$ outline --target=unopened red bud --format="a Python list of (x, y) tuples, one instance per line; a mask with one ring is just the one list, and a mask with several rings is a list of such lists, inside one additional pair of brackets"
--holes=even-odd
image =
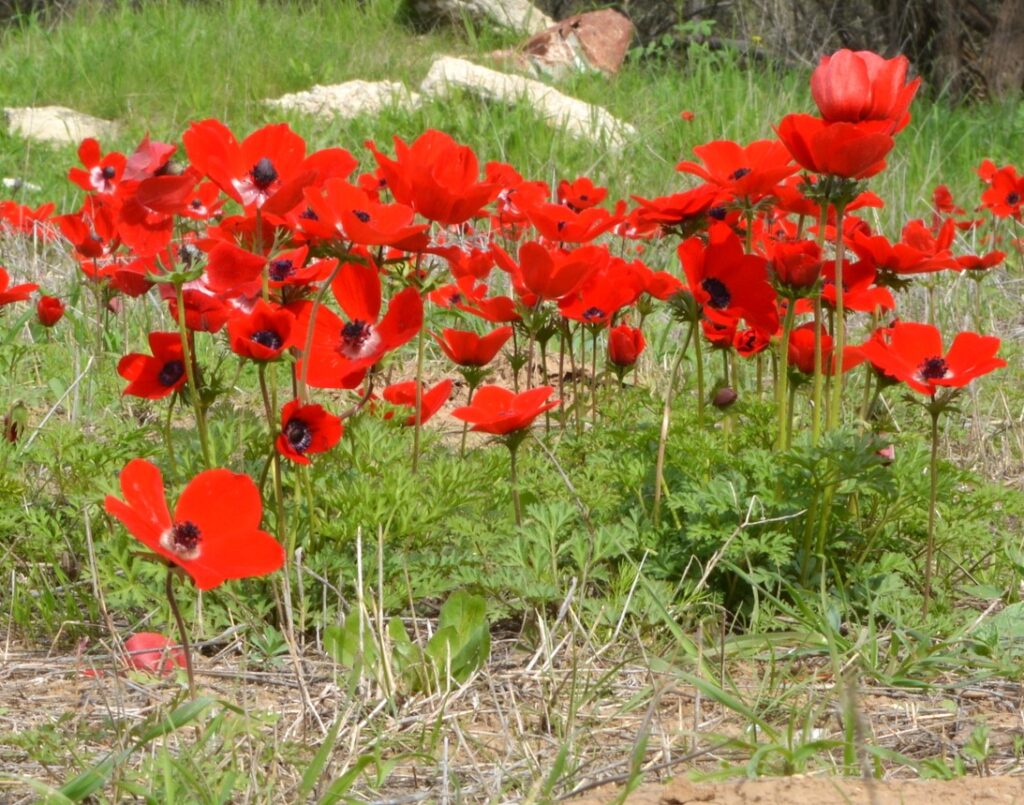
[(723, 387), (717, 391), (713, 398), (712, 402), (715, 407), (723, 410), (731, 406), (738, 398), (738, 394), (732, 387)]

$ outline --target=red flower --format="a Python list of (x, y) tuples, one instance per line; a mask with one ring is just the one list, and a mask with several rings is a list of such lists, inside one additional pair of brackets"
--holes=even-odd
[(625, 207), (621, 202), (614, 213), (609, 213), (605, 208), (593, 207), (576, 211), (567, 206), (536, 200), (529, 203), (522, 203), (520, 207), (529, 220), (544, 237), (553, 242), (586, 243), (617, 225), (622, 219)]
[(857, 123), (840, 122), (830, 123), (810, 115), (790, 114), (783, 118), (776, 132), (799, 164), (812, 172), (853, 179), (869, 178), (885, 168), (885, 158), (894, 146), (887, 122), (868, 121)]
[(498, 328), (484, 336), (480, 336), (474, 332), (446, 328), (440, 337), (435, 334), (434, 338), (445, 353), (454, 363), (461, 366), (480, 367), (485, 366), (493, 360), (497, 353), (512, 335), (514, 329), (510, 326)]
[(159, 633), (147, 632), (140, 632), (132, 635), (125, 641), (124, 646), (128, 655), (127, 661), (130, 668), (163, 676), (173, 674), (175, 667), (186, 668), (186, 661), (184, 653), (174, 641)]
[(241, 356), (257, 361), (269, 361), (277, 359), (290, 342), (294, 323), (294, 315), (286, 309), (275, 307), (259, 299), (249, 313), (237, 312), (228, 320), (228, 332), (231, 350)]
[(10, 278), (7, 272), (4, 268), (0, 268), (0, 307), (13, 303), (27, 300), (38, 288), (38, 284), (27, 283), (9, 287)]
[(65, 307), (59, 298), (53, 296), (43, 295), (38, 300), (36, 309), (38, 321), (45, 327), (53, 327), (64, 315)]
[(988, 210), (997, 218), (1020, 217), (1022, 208), (1024, 204), (1024, 176), (1018, 177), (1015, 167), (1011, 166), (1006, 166), (987, 174), (986, 182), (990, 185), (981, 195), (982, 207)]
[(130, 381), (122, 393), (152, 399), (160, 399), (167, 396), (185, 384), (187, 377), (181, 339), (177, 332), (154, 332), (147, 335), (152, 354), (134, 353), (124, 356), (118, 364), (118, 373), (124, 378)]
[(576, 212), (585, 209), (599, 205), (607, 196), (607, 189), (602, 187), (596, 187), (588, 177), (581, 177), (572, 182), (565, 180), (560, 181), (557, 190), (558, 200)]
[(608, 259), (608, 250), (593, 246), (582, 247), (571, 251), (565, 251), (555, 247), (546, 247), (532, 240), (520, 245), (518, 265), (496, 244), (492, 247), (499, 266), (511, 274), (515, 289), (528, 305), (532, 305), (536, 298), (544, 300), (558, 300), (577, 290), (594, 270)]
[(424, 132), (410, 147), (398, 137), (394, 138), (396, 159), (392, 160), (380, 153), (372, 142), (367, 144), (378, 162), (379, 170), (396, 201), (412, 208), (425, 218), (446, 225), (459, 225), (480, 214), (483, 207), (491, 202), (500, 192), (500, 185), (489, 181), (478, 182), (479, 168), (477, 158), (471, 148), (460, 145), (447, 134), (433, 129)]
[(906, 84), (908, 60), (902, 55), (892, 59), (886, 59), (870, 51), (851, 51), (843, 48), (830, 56), (824, 56), (810, 78), (812, 95), (824, 119), (831, 122), (885, 121), (891, 125), (891, 134), (899, 131), (910, 121), (909, 106), (921, 82), (920, 77)]
[(474, 395), (472, 405), (455, 409), (451, 415), (473, 425), (472, 431), (489, 433), (497, 435), (505, 435), (528, 428), (536, 417), (558, 405), (558, 400), (546, 401), (553, 391), (553, 387), (545, 386), (537, 387), (518, 394), (498, 386), (486, 385), (480, 387)]
[[(788, 349), (788, 361), (789, 365), (798, 369), (801, 373), (809, 375), (814, 373), (815, 363), (815, 329), (813, 323), (806, 323), (795, 328), (791, 331)], [(830, 335), (823, 331), (821, 338), (822, 364), (827, 368), (832, 359), (833, 341)]]
[(331, 414), (318, 404), (304, 404), (299, 400), (293, 400), (283, 407), (281, 413), (281, 432), (276, 439), (275, 446), (280, 454), (297, 463), (309, 464), (308, 454), (326, 452), (339, 442), (344, 430), (341, 418)]
[(252, 133), (239, 144), (229, 129), (217, 120), (209, 119), (192, 124), (182, 137), (189, 160), (196, 169), (211, 179), (229, 196), (245, 207), (255, 207), (269, 213), (281, 215), (295, 207), (301, 199), (303, 188), (315, 178), (317, 172), (304, 170), (306, 146), (303, 139), (285, 124), (268, 125)]
[(630, 221), (639, 229), (643, 230), (653, 226), (664, 229), (679, 227), (701, 218), (728, 198), (718, 187), (711, 185), (703, 185), (691, 190), (653, 199), (647, 199), (635, 195), (630, 197), (640, 206), (630, 214)]
[(306, 188), (305, 198), (315, 217), (301, 220), (302, 228), (311, 234), (328, 240), (340, 238), (364, 245), (392, 245), (412, 251), (424, 249), (429, 241), (425, 234), (426, 224), (413, 224), (414, 212), (412, 208), (401, 204), (382, 205), (371, 198), (364, 190), (341, 179), (332, 179), (319, 188)]
[(86, 191), (110, 194), (115, 192), (124, 172), (126, 161), (125, 155), (115, 152), (111, 152), (104, 156), (101, 151), (99, 142), (92, 138), (85, 138), (78, 148), (78, 156), (85, 169), (73, 168), (69, 170), (68, 178), (77, 185)]
[[(383, 399), (393, 405), (411, 408), (414, 412), (402, 422), (406, 426), (414, 426), (416, 421), (416, 380), (389, 385), (382, 392)], [(453, 384), (450, 379), (445, 379), (429, 389), (425, 388), (421, 391), (421, 401), (422, 405), (421, 424), (425, 423), (441, 409), (451, 396)], [(387, 420), (391, 418), (391, 413), (384, 415)]]
[(608, 343), (608, 356), (611, 363), (619, 367), (629, 367), (634, 365), (639, 356), (643, 351), (646, 345), (645, 339), (640, 329), (623, 324), (610, 329)]
[(679, 246), (677, 252), (683, 265), (689, 287), (697, 302), (715, 314), (745, 318), (752, 327), (772, 335), (778, 328), (778, 314), (775, 303), (775, 293), (767, 278), (767, 261), (758, 255), (745, 255), (739, 238), (727, 227), (716, 227), (711, 230), (710, 242), (706, 245), (698, 238), (691, 238)]
[[(347, 323), (332, 311), (322, 306), (317, 311), (315, 321), (311, 323), (312, 303), (302, 303), (296, 325), (297, 343), (304, 348), (307, 328), (313, 326), (313, 341), (310, 355), (300, 358), (298, 369), (300, 376), (307, 371), (309, 385), (320, 388), (356, 388), (367, 370), (387, 353), (411, 340), (419, 331), (423, 318), (422, 300), (415, 288), (409, 287), (397, 293), (391, 300), (386, 314), (378, 321), (381, 304), (381, 283), (375, 265), (345, 263), (332, 284), (333, 294), (348, 318)], [(303, 366), (308, 359), (308, 370)]]
[(797, 241), (793, 242), (776, 242), (771, 249), (771, 263), (776, 282), (785, 289), (796, 291), (805, 291), (811, 289), (816, 284), (821, 272), (822, 265), (821, 248), (813, 241)]
[(786, 146), (776, 140), (760, 140), (743, 147), (730, 140), (712, 142), (694, 147), (693, 152), (702, 162), (680, 161), (675, 170), (696, 175), (708, 182), (719, 187), (735, 197), (755, 201), (773, 193), (773, 189), (778, 183), (798, 170)]
[(201, 590), (211, 589), (230, 579), (267, 575), (279, 569), (284, 561), (284, 549), (271, 535), (259, 529), (262, 507), (259, 490), (249, 476), (222, 469), (212, 469), (200, 473), (185, 487), (178, 501), (172, 519), (167, 506), (162, 475), (156, 466), (144, 459), (133, 459), (121, 472), (120, 483), (124, 501), (109, 495), (105, 500), (106, 512), (120, 521), (128, 531), (154, 552), (185, 570)]
[(1005, 360), (994, 357), (1000, 346), (999, 338), (961, 331), (954, 339), (948, 353), (944, 354), (941, 334), (936, 327), (926, 324), (906, 322), (897, 322), (893, 327), (879, 331), (866, 343), (859, 348), (860, 353), (877, 368), (923, 394), (934, 395), (940, 387), (964, 387), (975, 378), (1007, 365)]

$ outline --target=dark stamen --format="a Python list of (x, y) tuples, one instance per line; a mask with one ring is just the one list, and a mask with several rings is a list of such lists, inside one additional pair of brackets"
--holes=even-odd
[(353, 349), (358, 349), (366, 340), (370, 334), (370, 327), (366, 322), (357, 319), (346, 323), (343, 328), (341, 333), (342, 339), (347, 346)]
[(926, 380), (933, 380), (942, 379), (946, 377), (948, 373), (948, 366), (944, 358), (936, 356), (925, 359), (920, 365), (919, 372), (922, 378)]
[(302, 454), (309, 448), (312, 442), (313, 434), (307, 423), (300, 419), (296, 418), (291, 418), (284, 427), (283, 432), (289, 444), (295, 452)]
[(269, 268), (269, 275), (271, 279), (278, 282), (283, 281), (289, 277), (294, 272), (294, 265), (292, 261), (288, 259), (278, 259), (271, 261)]
[(171, 529), (171, 539), (172, 545), (182, 553), (190, 553), (195, 551), (201, 539), (201, 533), (198, 527), (190, 521), (185, 521), (178, 523), (174, 523)]
[(371, 216), (366, 212), (362, 210), (352, 210), (353, 214), (360, 222), (366, 223), (370, 221)]
[(303, 212), (299, 214), (299, 218), (309, 220), (315, 221), (319, 220), (318, 216), (311, 208), (307, 207)]
[(278, 178), (278, 174), (271, 160), (267, 157), (263, 157), (254, 165), (250, 172), (253, 183), (259, 190), (265, 190)]
[(102, 168), (102, 177), (106, 180), (111, 180), (115, 178), (116, 174), (116, 170), (113, 166), (109, 165)]
[(1017, 204), (1021, 201), (1021, 197), (1019, 193), (1013, 191), (1007, 195), (1006, 199), (1006, 203), (1012, 206)]
[(591, 321), (604, 318), (605, 312), (601, 309), (595, 306), (592, 306), (582, 313), (582, 318), (587, 321)]
[(715, 207), (708, 210), (707, 215), (714, 220), (721, 221), (725, 219), (727, 212), (724, 207)]
[(751, 173), (751, 169), (746, 167), (741, 167), (728, 176), (729, 180), (733, 181), (737, 181), (741, 179), (747, 175)]
[(250, 339), (254, 342), (271, 350), (277, 350), (281, 348), (283, 340), (279, 334), (271, 330), (258, 330), (251, 334)]
[(170, 387), (176, 384), (185, 373), (184, 363), (179, 360), (173, 360), (164, 364), (158, 375), (158, 380), (164, 387)]
[(728, 307), (731, 301), (731, 295), (726, 285), (716, 278), (708, 278), (702, 281), (701, 287), (710, 295), (709, 305), (716, 309), (722, 309)]

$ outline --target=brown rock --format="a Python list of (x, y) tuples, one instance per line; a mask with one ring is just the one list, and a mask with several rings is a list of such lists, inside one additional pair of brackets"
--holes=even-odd
[(572, 16), (537, 34), (527, 41), (522, 50), (541, 71), (557, 73), (582, 67), (588, 67), (608, 73), (616, 73), (625, 59), (635, 30), (631, 20), (613, 9), (604, 9)]

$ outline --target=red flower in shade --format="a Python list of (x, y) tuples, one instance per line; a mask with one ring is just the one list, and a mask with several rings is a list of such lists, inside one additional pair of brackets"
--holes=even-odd
[(286, 309), (273, 306), (259, 299), (249, 313), (237, 312), (228, 320), (228, 332), (231, 350), (241, 356), (257, 361), (269, 361), (277, 359), (289, 344), (295, 320), (293, 314)]
[(897, 322), (890, 328), (878, 331), (869, 341), (859, 347), (860, 353), (878, 369), (923, 394), (934, 396), (939, 387), (963, 387), (976, 378), (1007, 365), (1005, 360), (995, 357), (1000, 345), (999, 338), (961, 331), (954, 339), (948, 353), (944, 354), (941, 334), (936, 327), (926, 324), (906, 322)]
[(588, 177), (581, 177), (572, 182), (565, 180), (560, 181), (557, 190), (558, 200), (576, 212), (585, 209), (599, 205), (607, 196), (607, 189), (602, 187), (596, 187)]
[(894, 145), (887, 122), (868, 121), (859, 123), (830, 123), (809, 115), (793, 114), (785, 116), (777, 128), (777, 133), (797, 162), (808, 171), (853, 179), (869, 178), (885, 168), (885, 160)]
[(785, 290), (796, 291), (807, 291), (814, 287), (821, 273), (822, 263), (821, 248), (813, 241), (794, 241), (792, 242), (775, 242), (771, 249), (771, 266), (777, 284)]
[(177, 149), (175, 145), (159, 142), (153, 142), (147, 133), (126, 162), (124, 168), (124, 179), (133, 181), (146, 179), (155, 176), (166, 167), (169, 160)]
[(610, 329), (608, 340), (608, 359), (614, 366), (626, 368), (633, 366), (647, 344), (640, 329), (623, 324)]
[(285, 124), (268, 125), (252, 133), (240, 143), (223, 123), (212, 118), (192, 124), (182, 137), (186, 152), (191, 163), (198, 171), (212, 180), (230, 197), (245, 207), (256, 207), (268, 213), (281, 215), (295, 207), (301, 199), (303, 188), (315, 178), (317, 172), (304, 170), (305, 141)]
[(639, 206), (630, 215), (630, 220), (637, 228), (642, 230), (652, 227), (667, 229), (680, 227), (703, 217), (729, 198), (715, 185), (703, 185), (697, 188), (668, 196), (648, 199), (638, 196), (630, 196)]
[(163, 676), (173, 674), (175, 667), (186, 668), (185, 652), (178, 648), (176, 642), (159, 633), (147, 632), (140, 632), (132, 635), (125, 641), (124, 646), (128, 655), (127, 661), (130, 668)]
[(313, 306), (310, 302), (302, 303), (296, 325), (297, 345), (304, 347), (308, 327), (313, 326), (312, 350), (300, 359), (298, 369), (300, 376), (308, 372), (308, 384), (320, 388), (356, 388), (367, 369), (376, 363), (388, 352), (406, 343), (416, 335), (422, 323), (423, 309), (421, 298), (415, 288), (408, 287), (394, 295), (383, 318), (378, 321), (381, 307), (381, 283), (375, 265), (347, 263), (342, 265), (332, 285), (334, 295), (349, 321), (344, 321), (332, 311), (322, 306), (318, 308), (314, 322), (310, 322)]
[(544, 237), (553, 242), (586, 243), (614, 227), (621, 222), (626, 206), (620, 202), (615, 212), (611, 213), (600, 207), (593, 207), (576, 211), (567, 206), (537, 200), (520, 204), (523, 212), (534, 226)]
[[(872, 235), (858, 230), (849, 239), (850, 248), (863, 260), (867, 261), (877, 269), (897, 275), (904, 275), (933, 272), (956, 267), (956, 262), (947, 248), (933, 248), (929, 251), (924, 251), (909, 242), (901, 241), (893, 244), (883, 235)], [(917, 245), (926, 245), (919, 240)]]
[(484, 367), (493, 360), (497, 353), (512, 335), (513, 329), (510, 325), (496, 329), (486, 335), (481, 336), (474, 332), (448, 328), (443, 331), (441, 336), (433, 336), (450, 360), (459, 366)]
[(473, 425), (472, 430), (502, 436), (528, 428), (536, 417), (558, 405), (559, 400), (547, 401), (554, 389), (548, 386), (537, 387), (518, 394), (498, 386), (486, 385), (480, 387), (474, 395), (472, 405), (458, 408), (451, 412), (454, 417)]
[(823, 56), (811, 79), (812, 96), (824, 119), (831, 122), (887, 121), (890, 125), (892, 134), (901, 130), (910, 120), (908, 109), (921, 82), (920, 77), (906, 84), (906, 78), (909, 62), (903, 55), (888, 60), (870, 51), (851, 51), (843, 48), (830, 56)]
[[(196, 285), (188, 284), (183, 289), (183, 298), (185, 310), (185, 323), (188, 330), (214, 333), (223, 329), (234, 309), (216, 296)], [(178, 322), (178, 306), (174, 289), (164, 284), (160, 289), (167, 300), (172, 319)]]
[(7, 272), (4, 268), (0, 268), (0, 307), (16, 302), (25, 301), (38, 289), (38, 284), (28, 283), (13, 286), (9, 286), (10, 278)]
[(447, 134), (432, 129), (425, 132), (410, 146), (399, 138), (394, 138), (396, 158), (392, 160), (380, 153), (373, 143), (367, 143), (378, 163), (379, 171), (397, 202), (411, 207), (423, 217), (444, 225), (459, 225), (480, 214), (483, 207), (495, 199), (501, 189), (499, 185), (490, 181), (478, 182), (479, 166), (475, 153), (467, 146), (460, 145)]
[(34, 209), (10, 200), (0, 202), (0, 221), (19, 232), (37, 237), (43, 240), (52, 240), (56, 234), (50, 218), (57, 205), (52, 202), (45, 203)]
[(187, 377), (181, 340), (178, 332), (154, 332), (149, 334), (148, 339), (152, 355), (134, 353), (124, 356), (118, 364), (118, 373), (130, 383), (121, 393), (151, 399), (160, 399), (167, 396), (186, 383)]
[[(815, 366), (815, 329), (813, 323), (805, 323), (791, 330), (788, 351), (788, 364), (807, 375), (813, 374)], [(822, 365), (827, 368), (832, 360), (833, 340), (829, 334), (823, 331), (821, 338)]]
[(331, 414), (318, 404), (304, 404), (299, 400), (294, 400), (283, 406), (281, 414), (281, 431), (276, 440), (275, 445), (278, 452), (296, 463), (309, 464), (308, 454), (326, 452), (339, 442), (344, 430), (341, 418)]
[(996, 250), (982, 255), (963, 255), (956, 258), (958, 270), (972, 272), (981, 272), (992, 268), (1002, 263), (1006, 257), (1006, 253), (1001, 251)]
[(710, 242), (706, 245), (698, 238), (691, 238), (679, 246), (677, 252), (682, 262), (689, 287), (697, 302), (715, 314), (745, 318), (752, 327), (772, 335), (778, 328), (778, 314), (775, 303), (775, 293), (768, 280), (766, 259), (758, 256), (745, 254), (739, 238), (728, 227), (720, 226), (711, 230)]
[(65, 307), (59, 298), (52, 296), (42, 295), (37, 302), (36, 310), (38, 321), (45, 327), (52, 327), (58, 323), (63, 316), (65, 311)]
[(619, 310), (634, 303), (645, 290), (650, 281), (650, 270), (639, 261), (629, 263), (617, 257), (611, 257), (606, 263), (595, 268), (577, 291), (559, 300), (559, 313), (566, 318), (587, 324), (600, 325), (608, 324)]
[(104, 500), (107, 513), (121, 521), (128, 531), (154, 552), (185, 570), (193, 579), (200, 590), (212, 589), (227, 580), (266, 575), (280, 568), (284, 561), (284, 550), (274, 537), (259, 529), (262, 507), (259, 490), (249, 476), (222, 469), (207, 470), (196, 476), (185, 488), (179, 498), (172, 519), (167, 506), (162, 475), (156, 466), (144, 459), (134, 459), (122, 471), (119, 479), (124, 500), (109, 496)]
[[(424, 387), (421, 392), (421, 424), (425, 423), (439, 411), (450, 398), (453, 386), (452, 380), (446, 378), (430, 389)], [(404, 426), (414, 426), (416, 421), (416, 380), (389, 385), (382, 392), (383, 399), (393, 405), (410, 408), (414, 413), (403, 421)], [(391, 413), (384, 415), (387, 420), (391, 418)]]
[(224, 241), (218, 241), (208, 246), (208, 259), (205, 269), (206, 282), (211, 290), (222, 293), (253, 294), (258, 291), (262, 283), (262, 277), (266, 259), (234, 244)]
[(694, 147), (693, 152), (702, 162), (682, 161), (676, 165), (676, 170), (696, 175), (727, 192), (734, 197), (754, 201), (771, 194), (778, 183), (798, 170), (786, 146), (776, 140), (759, 140), (743, 146), (731, 141), (715, 141)]

